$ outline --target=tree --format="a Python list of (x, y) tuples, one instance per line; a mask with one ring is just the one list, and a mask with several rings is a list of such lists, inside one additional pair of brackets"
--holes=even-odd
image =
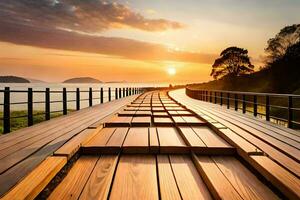
[(275, 37), (268, 40), (267, 44), (267, 48), (265, 48), (265, 52), (267, 53), (267, 58), (266, 60), (268, 65), (282, 58), (285, 54), (287, 49), (300, 41), (300, 24), (295, 24), (293, 25), (284, 27)]
[(235, 47), (229, 47), (221, 52), (220, 57), (221, 58), (216, 59), (212, 67), (212, 71), (210, 75), (214, 77), (214, 79), (217, 79), (225, 76), (229, 76), (234, 77), (239, 75), (252, 73), (255, 66), (251, 64), (250, 59), (248, 55), (248, 51), (246, 49)]

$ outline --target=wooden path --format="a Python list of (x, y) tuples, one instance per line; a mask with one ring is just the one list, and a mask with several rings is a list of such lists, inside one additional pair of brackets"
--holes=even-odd
[[(69, 118), (58, 120), (51, 126), (40, 127), (45, 132), (36, 131), (36, 137), (44, 133), (44, 137), (62, 137), (64, 141), (53, 147), (55, 138), (48, 141), (42, 158), (19, 179), (14, 179), (12, 173), (4, 179), (0, 176), (0, 187), (5, 186), (6, 190), (2, 190), (2, 199), (32, 199), (36, 198), (61, 199), (190, 199), (300, 199), (299, 164), (299, 134), (292, 130), (283, 128), (218, 108), (218, 106), (194, 100), (186, 96), (183, 89), (173, 91), (156, 91), (145, 93), (136, 98), (120, 100), (117, 107), (114, 103), (115, 109), (110, 110), (112, 105), (107, 107), (111, 112), (119, 111), (104, 118), (103, 109), (93, 109)], [(17, 155), (27, 155), (30, 160), (23, 164), (23, 169), (38, 157), (28, 153), (33, 148), (44, 141), (42, 136), (34, 142), (26, 144), (26, 148)], [(81, 131), (68, 135), (66, 129), (70, 126), (81, 127)], [(0, 141), (10, 141), (15, 145), (19, 144), (17, 139), (14, 143), (5, 135)], [(15, 138), (31, 137), (33, 131)], [(11, 180), (15, 180), (9, 188), (4, 185)], [(13, 172), (17, 176), (23, 170), (19, 168)], [(3, 174), (14, 168), (16, 164), (5, 170)], [(0, 153), (10, 155), (3, 149)], [(79, 155), (79, 160), (74, 160), (75, 155)], [(11, 161), (7, 158), (6, 163), (16, 163)], [(4, 168), (8, 164), (0, 164)], [(11, 152), (18, 153), (18, 149)], [(16, 157), (11, 156), (12, 161)]]

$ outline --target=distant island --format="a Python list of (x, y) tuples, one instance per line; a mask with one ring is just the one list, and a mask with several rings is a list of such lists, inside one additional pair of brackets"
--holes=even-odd
[(29, 83), (31, 82), (27, 79), (22, 77), (12, 76), (0, 76), (0, 83)]
[(78, 78), (74, 78), (68, 79), (62, 82), (65, 83), (101, 83), (103, 82), (99, 80), (94, 78), (88, 77), (76, 77)]

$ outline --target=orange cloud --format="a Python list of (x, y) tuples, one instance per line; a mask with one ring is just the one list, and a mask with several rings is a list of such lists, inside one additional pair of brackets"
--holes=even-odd
[(115, 24), (119, 24), (119, 27), (127, 26), (129, 27), (146, 31), (164, 31), (170, 29), (179, 29), (185, 27), (181, 23), (164, 19), (148, 19), (140, 14), (133, 11), (127, 6), (119, 3), (115, 3), (99, 0), (84, 0), (80, 1), (62, 0), (41, 0), (35, 1), (13, 0), (0, 0), (0, 16), (6, 16), (1, 19), (18, 24), (55, 29), (66, 29), (89, 33), (101, 32), (108, 29), (115, 27)]
[(155, 61), (168, 60), (184, 62), (203, 63), (212, 63), (216, 55), (210, 54), (195, 53), (183, 51), (171, 51), (165, 46), (158, 44), (138, 41), (136, 40), (112, 37), (107, 37), (91, 35), (70, 31), (45, 28), (12, 23), (7, 23), (0, 20), (1, 27), (2, 31), (0, 31), (0, 40), (3, 41), (18, 44), (45, 48), (65, 50), (87, 52), (117, 56), (128, 59), (141, 60)]

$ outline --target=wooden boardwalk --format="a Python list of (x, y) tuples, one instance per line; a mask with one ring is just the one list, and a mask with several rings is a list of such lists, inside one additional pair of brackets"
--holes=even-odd
[(1, 194), (3, 199), (32, 199), (36, 198), (61, 199), (194, 199), (300, 199), (299, 160), (299, 155), (300, 136), (297, 132), (223, 109), (218, 106), (192, 99), (186, 96), (183, 89), (173, 91), (153, 91), (137, 96), (123, 99), (109, 103), (105, 108), (101, 107), (84, 110), (72, 115), (51, 121), (26, 129), (22, 130), (17, 133), (0, 137), (0, 167), (2, 171), (0, 177)]

